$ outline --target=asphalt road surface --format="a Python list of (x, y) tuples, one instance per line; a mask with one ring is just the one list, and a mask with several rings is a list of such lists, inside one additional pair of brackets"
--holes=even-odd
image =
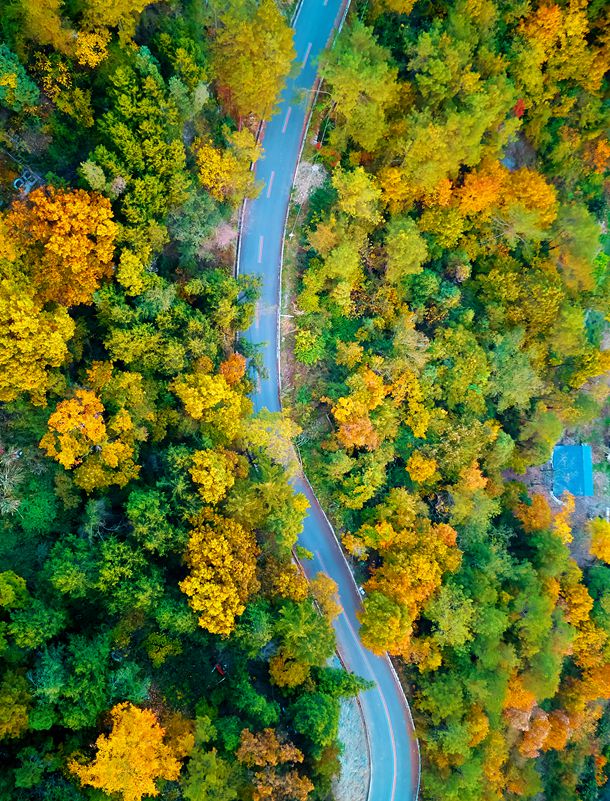
[[(264, 363), (268, 377), (260, 380), (252, 399), (256, 409), (280, 410), (279, 390), (278, 329), (281, 255), (285, 221), (293, 179), (297, 164), (309, 106), (316, 78), (316, 59), (330, 40), (343, 12), (342, 0), (304, 0), (295, 18), (296, 76), (289, 79), (278, 110), (265, 127), (263, 138), (264, 157), (256, 164), (256, 178), (264, 183), (259, 198), (245, 204), (237, 269), (243, 274), (260, 274), (264, 280), (254, 323), (244, 336), (251, 341), (264, 344)], [(388, 658), (376, 656), (362, 646), (358, 636), (359, 624), (356, 614), (361, 605), (359, 592), (333, 531), (306, 480), (300, 478), (294, 481), (295, 488), (307, 496), (310, 506), (299, 543), (313, 553), (313, 559), (303, 561), (304, 570), (311, 577), (321, 570), (337, 581), (342, 611), (334, 624), (339, 655), (349, 670), (375, 683), (375, 687), (359, 696), (370, 747), (371, 777), (368, 801), (412, 801), (416, 798), (419, 778), (418, 752), (408, 705)]]

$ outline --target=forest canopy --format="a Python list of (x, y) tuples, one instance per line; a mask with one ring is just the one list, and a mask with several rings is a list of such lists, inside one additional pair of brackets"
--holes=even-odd
[(186, 799), (309, 801), (329, 800), (339, 763), (339, 703), (366, 685), (328, 662), (334, 651), (335, 585), (323, 574), (309, 584), (292, 558), (308, 501), (292, 489), (286, 456), (297, 433), (305, 467), (365, 590), (361, 637), (372, 652), (391, 652), (412, 704), (422, 755), (424, 801), (514, 801), (519, 798), (577, 801), (601, 799), (610, 768), (610, 529), (604, 518), (577, 523), (574, 499), (533, 490), (528, 476), (547, 460), (566, 430), (578, 431), (607, 415), (609, 280), (608, 8), (596, 0), (473, 0), (356, 2), (334, 47), (319, 60), (322, 87), (305, 153), (322, 164), (327, 178), (295, 216), (298, 274), (292, 321), (290, 416), (254, 413), (250, 395), (261, 373), (261, 351), (239, 337), (253, 319), (260, 281), (234, 273), (236, 222), (241, 203), (261, 191), (250, 168), (263, 154), (256, 132), (273, 113), (295, 56), (289, 7), (271, 1), (117, 0), (4, 0), (0, 22), (0, 799), (15, 801)]

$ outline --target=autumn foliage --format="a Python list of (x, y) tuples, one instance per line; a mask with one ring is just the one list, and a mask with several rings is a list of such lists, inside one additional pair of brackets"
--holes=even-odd
[(82, 462), (83, 457), (87, 455), (94, 446), (99, 446), (105, 440), (107, 433), (103, 417), (104, 407), (96, 394), (88, 390), (77, 390), (73, 399), (62, 401), (49, 419), (49, 432), (41, 442), (48, 455), (57, 459), (62, 466), (69, 469)]
[(253, 801), (262, 801), (273, 798), (279, 801), (305, 801), (314, 787), (309, 779), (300, 775), (291, 765), (303, 762), (303, 753), (290, 742), (281, 742), (273, 729), (269, 728), (254, 734), (247, 728), (242, 731), (237, 757), (240, 762), (252, 770)]
[[(110, 418), (105, 420), (105, 408), (97, 393), (87, 389), (76, 389), (73, 398), (61, 401), (49, 418), (47, 432), (40, 441), (40, 447), (51, 457), (55, 459), (67, 470), (75, 469), (75, 480), (81, 487), (89, 492), (96, 488), (117, 484), (122, 486), (138, 475), (139, 468), (134, 459), (137, 440), (146, 438), (146, 431), (134, 427), (134, 420), (127, 408), (123, 406)], [(123, 384), (123, 392), (128, 392), (128, 384)]]
[(217, 201), (227, 201), (236, 207), (244, 197), (255, 197), (258, 191), (254, 175), (251, 169), (251, 163), (256, 162), (260, 156), (262, 151), (251, 132), (246, 128), (227, 135), (229, 148), (216, 148), (210, 140), (197, 139), (194, 144), (196, 158), (199, 169), (199, 181)]
[(606, 563), (610, 564), (610, 524), (607, 520), (600, 518), (596, 518), (589, 522), (589, 531), (591, 535), (591, 544), (590, 548), (592, 555)]
[(240, 117), (253, 114), (261, 118), (268, 118), (274, 107), (295, 54), (293, 43), (293, 34), (273, 0), (262, 0), (261, 4), (253, 8), (233, 9), (223, 16), (214, 42), (213, 59), (214, 67), (222, 92), (227, 94), (230, 106)]
[(74, 324), (64, 308), (58, 307), (46, 311), (23, 282), (6, 279), (0, 282), (0, 400), (4, 402), (14, 400), (21, 392), (27, 392), (36, 404), (43, 403), (51, 380), (50, 369), (60, 367), (68, 357), (67, 343), (73, 336)]
[(23, 270), (29, 275), (37, 297), (42, 303), (52, 301), (67, 307), (82, 303), (90, 303), (93, 295), (103, 279), (111, 274), (117, 228), (109, 201), (101, 195), (80, 190), (58, 190), (51, 188), (33, 190), (26, 201), (15, 202), (5, 217), (5, 223), (18, 251), (23, 252)]
[[(364, 586), (360, 633), (374, 653), (390, 650), (411, 703), (422, 757), (421, 801), (597, 800), (610, 759), (610, 536), (602, 517), (583, 525), (579, 499), (534, 492), (559, 439), (606, 441), (609, 301), (608, 212), (608, 12), (604, 0), (446, 0), (442, 3), (372, 0), (351, 10), (333, 46), (306, 64), (321, 77), (303, 157), (320, 183), (298, 210), (288, 246), (297, 272), (284, 345), (295, 354), (283, 388), (284, 413), (254, 412), (249, 393), (264, 376), (255, 342), (239, 338), (255, 317), (259, 277), (233, 273), (234, 212), (259, 190), (252, 164), (263, 157), (257, 124), (271, 117), (289, 73), (298, 71), (286, 5), (272, 0), (151, 3), (144, 0), (10, 0), (3, 5), (0, 53), (0, 698), (0, 797), (37, 799), (178, 797), (190, 801), (302, 801), (327, 797), (338, 768), (340, 699), (367, 686), (328, 662), (335, 650), (333, 619), (340, 611), (337, 587), (326, 575), (308, 581), (293, 560), (308, 501), (291, 486), (290, 473), (305, 469)], [(601, 463), (596, 488), (608, 477)]]
[(169, 747), (164, 742), (164, 732), (152, 711), (138, 708), (126, 702), (115, 706), (111, 711), (112, 729), (109, 735), (100, 735), (96, 742), (97, 753), (93, 762), (88, 765), (72, 760), (69, 764), (70, 770), (80, 779), (81, 783), (111, 793), (119, 794), (125, 801), (139, 801), (144, 796), (159, 796), (159, 790), (156, 784), (157, 779), (175, 780), (179, 775), (181, 766)]
[(256, 558), (258, 550), (254, 536), (235, 521), (215, 515), (201, 517), (191, 532), (185, 559), (190, 571), (188, 576), (180, 584), (180, 588), (189, 598), (189, 603), (198, 616), (200, 626), (214, 634), (229, 635), (234, 627), (237, 619), (244, 611), (246, 602), (259, 586), (256, 576)]

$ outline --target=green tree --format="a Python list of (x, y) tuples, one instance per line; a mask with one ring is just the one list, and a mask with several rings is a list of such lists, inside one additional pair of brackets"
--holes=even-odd
[(503, 412), (510, 408), (526, 410), (532, 399), (541, 393), (545, 386), (532, 364), (532, 359), (524, 345), (524, 332), (518, 329), (514, 329), (501, 336), (499, 334), (496, 339), (491, 362), (492, 368), (490, 379), (490, 392), (498, 396), (497, 403), (498, 412)]
[(32, 674), (33, 692), (33, 707), (30, 717), (30, 727), (36, 730), (49, 730), (55, 723), (73, 730), (95, 727), (98, 717), (113, 704), (126, 699), (137, 703), (145, 700), (148, 684), (136, 663), (113, 651), (112, 633), (102, 630), (90, 638), (75, 634), (68, 635), (66, 644), (46, 646), (37, 653)]
[(322, 665), (334, 651), (332, 629), (327, 619), (318, 614), (310, 600), (300, 603), (286, 602), (283, 606), (276, 624), (276, 631), (281, 639), (283, 649), (295, 659), (307, 665)]
[(161, 592), (160, 572), (152, 565), (146, 570), (146, 560), (142, 552), (133, 548), (129, 544), (111, 536), (102, 542), (100, 549), (100, 560), (97, 567), (96, 588), (105, 595), (108, 608), (113, 614), (148, 609)]
[(329, 746), (335, 741), (338, 729), (339, 717), (339, 706), (337, 700), (321, 693), (307, 693), (300, 696), (290, 709), (294, 728), (297, 732), (311, 740), (319, 754), (324, 747)]
[(186, 259), (192, 259), (198, 256), (202, 245), (213, 233), (221, 221), (221, 215), (217, 205), (209, 194), (195, 191), (190, 191), (187, 199), (180, 209), (172, 210), (168, 217), (168, 230), (173, 240), (177, 243), (181, 254)]
[(473, 601), (464, 594), (460, 587), (447, 584), (441, 588), (439, 593), (426, 607), (424, 614), (434, 625), (433, 637), (440, 647), (449, 646), (456, 649), (460, 648), (473, 637), (472, 626), (475, 609)]
[(420, 272), (428, 256), (428, 249), (425, 241), (419, 232), (417, 224), (410, 218), (393, 217), (387, 227), (386, 242), (387, 261), (386, 276), (388, 281), (392, 283), (398, 283), (403, 276)]
[(187, 774), (182, 783), (184, 797), (190, 801), (233, 801), (238, 798), (237, 789), (231, 784), (234, 780), (234, 771), (227, 761), (218, 756), (217, 752), (214, 748), (208, 751), (201, 749), (194, 751), (188, 763)]
[(12, 111), (20, 111), (25, 108), (37, 105), (39, 98), (39, 91), (37, 86), (29, 77), (18, 57), (3, 42), (0, 46), (0, 103)]
[(67, 617), (64, 610), (56, 608), (41, 600), (34, 598), (24, 608), (14, 610), (11, 614), (11, 620), (8, 626), (8, 632), (18, 647), (28, 649), (35, 649), (59, 633), (65, 626)]
[[(97, 166), (95, 182), (104, 177), (104, 191), (117, 200), (117, 205), (125, 222), (135, 230), (123, 232), (145, 262), (150, 249), (156, 250), (167, 242), (166, 218), (170, 210), (180, 207), (188, 198), (190, 180), (185, 172), (186, 154), (181, 137), (180, 112), (152, 56), (145, 46), (138, 50), (130, 64), (118, 67), (110, 77), (110, 109), (99, 119), (98, 126), (101, 142), (90, 155), (89, 163)], [(84, 177), (93, 173), (90, 168)]]
[(195, 736), (195, 748), (191, 751), (185, 778), (182, 782), (184, 797), (191, 801), (234, 801), (238, 796), (237, 790), (235, 786), (238, 772), (226, 760), (219, 756), (216, 748), (206, 749), (206, 744), (216, 736), (216, 729), (211, 723), (207, 716), (197, 718)]
[(95, 584), (95, 571), (96, 565), (95, 552), (91, 544), (84, 538), (68, 534), (65, 538), (55, 543), (45, 564), (45, 570), (53, 587), (59, 592), (73, 598), (84, 598), (91, 592)]
[(0, 607), (7, 609), (18, 609), (27, 606), (29, 599), (29, 593), (24, 579), (11, 570), (0, 572)]
[(435, 339), (431, 349), (431, 354), (437, 361), (435, 369), (436, 382), (442, 387), (443, 395), (448, 408), (452, 409), (461, 404), (471, 408), (476, 414), (484, 409), (484, 399), (490, 374), (489, 362), (485, 352), (478, 343), (475, 335), (463, 326), (442, 328)]
[(392, 65), (389, 52), (378, 44), (371, 29), (359, 21), (355, 21), (344, 30), (337, 43), (321, 60), (321, 76), (330, 84), (341, 125), (333, 135), (332, 140), (334, 145), (342, 143), (349, 137), (366, 150), (373, 150), (384, 140), (387, 130), (386, 115), (398, 98), (397, 69)]
[(181, 550), (187, 542), (187, 532), (172, 522), (170, 506), (164, 494), (155, 490), (139, 488), (132, 491), (129, 496), (126, 507), (126, 511), (135, 539), (145, 550), (163, 555), (172, 550)]
[(28, 727), (28, 709), (30, 698), (28, 683), (25, 677), (14, 671), (8, 670), (3, 674), (0, 684), (0, 739), (21, 737)]

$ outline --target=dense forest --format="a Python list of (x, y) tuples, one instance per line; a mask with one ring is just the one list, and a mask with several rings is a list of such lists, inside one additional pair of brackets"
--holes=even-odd
[(294, 55), (288, 12), (269, 0), (228, 4), (183, 0), (148, 5), (147, 0), (2, 0), (0, 27), (0, 798), (12, 801), (138, 800), (144, 796), (199, 801), (326, 799), (338, 762), (337, 729), (340, 697), (356, 694), (362, 682), (327, 663), (334, 650), (335, 586), (323, 575), (309, 585), (291, 558), (307, 503), (290, 487), (281, 420), (254, 413), (248, 396), (259, 360), (237, 338), (252, 318), (257, 282), (233, 276), (234, 249), (229, 238), (241, 200), (257, 191), (249, 163), (259, 154), (255, 134), (260, 117), (270, 113)]
[[(610, 65), (610, 20), (607, 3), (583, 0), (445, 0), (376, 0), (359, 5), (320, 68), (324, 83), (316, 114), (317, 141), (308, 151), (327, 169), (327, 181), (310, 198), (301, 235), (293, 344), (296, 363), (291, 392), (293, 411), (303, 428), (300, 444), (307, 472), (365, 582), (362, 640), (374, 651), (390, 650), (413, 696), (413, 709), (423, 757), (422, 797), (431, 801), (485, 801), (534, 797), (557, 801), (593, 801), (607, 780), (610, 743), (610, 524), (598, 517), (583, 530), (572, 531), (573, 498), (556, 501), (527, 490), (526, 469), (546, 462), (563, 431), (590, 423), (601, 415), (607, 398), (610, 355), (603, 341), (610, 308), (609, 240), (606, 234), (610, 157), (607, 71)], [(575, 561), (572, 538), (591, 545), (586, 560)]]
[[(302, 801), (329, 798), (340, 751), (337, 734), (340, 699), (361, 689), (361, 680), (327, 664), (334, 651), (335, 586), (322, 574), (309, 585), (292, 559), (307, 502), (291, 489), (288, 438), (294, 423), (253, 409), (248, 397), (261, 366), (259, 351), (238, 338), (253, 318), (258, 282), (233, 275), (235, 222), (242, 201), (260, 191), (249, 164), (261, 156), (257, 124), (271, 114), (294, 57), (289, 8), (271, 1), (1, 0), (0, 38), (0, 799), (19, 801), (138, 800), (146, 796), (195, 801)], [(610, 294), (608, 222), (610, 17), (604, 1), (375, 0), (356, 4), (336, 45), (319, 64), (324, 87), (315, 113), (316, 145), (307, 144), (329, 175), (301, 217), (292, 414), (302, 428), (299, 443), (304, 464), (365, 586), (362, 638), (372, 651), (392, 653), (411, 698), (423, 757), (422, 797), (428, 801), (489, 801), (536, 797), (554, 801), (596, 801), (610, 771), (610, 524), (600, 518), (572, 531), (573, 498), (554, 500), (530, 490), (524, 472), (547, 461), (562, 434), (606, 415)]]

